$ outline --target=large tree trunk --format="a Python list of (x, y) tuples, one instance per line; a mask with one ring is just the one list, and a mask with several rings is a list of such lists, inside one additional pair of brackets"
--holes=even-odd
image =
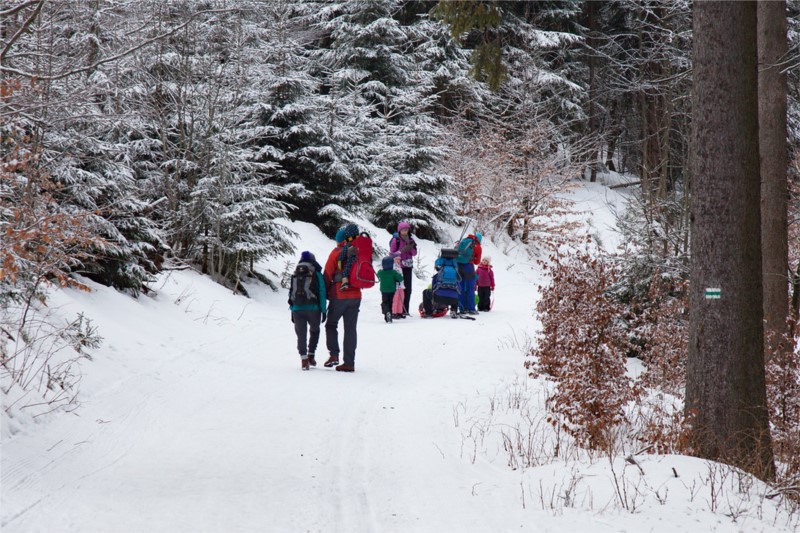
[(787, 174), (788, 159), (786, 138), (787, 132), (787, 81), (779, 63), (785, 59), (788, 50), (786, 6), (785, 1), (758, 2), (758, 79), (759, 101), (759, 139), (762, 205), (762, 232), (765, 338), (765, 359), (780, 355), (781, 338), (788, 333), (786, 322), (788, 314), (788, 216), (787, 212), (789, 196)]
[[(699, 2), (695, 4), (693, 24), (694, 46), (691, 231), (690, 328), (687, 368), (686, 411), (692, 419), (691, 443), (696, 454), (705, 458), (727, 462), (766, 478), (774, 476), (766, 399), (763, 343), (758, 125), (756, 2)], [(721, 289), (720, 299), (709, 299), (710, 287)]]

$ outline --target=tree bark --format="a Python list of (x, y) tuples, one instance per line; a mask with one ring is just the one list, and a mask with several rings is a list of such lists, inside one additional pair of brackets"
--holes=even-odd
[[(687, 365), (686, 410), (692, 421), (690, 440), (694, 453), (705, 458), (726, 462), (765, 478), (775, 476), (766, 403), (763, 333), (762, 280), (758, 127), (756, 2), (697, 2), (694, 7), (693, 29), (694, 47), (692, 162), (690, 305), (689, 347)], [(708, 299), (711, 287), (721, 289), (719, 299)]]
[(786, 6), (785, 1), (758, 2), (757, 16), (758, 48), (759, 135), (762, 207), (762, 233), (765, 339), (765, 359), (779, 355), (782, 337), (788, 333), (786, 320), (789, 314), (788, 289), (788, 200), (789, 194), (787, 176), (788, 159), (787, 146), (787, 79), (780, 66), (788, 51)]

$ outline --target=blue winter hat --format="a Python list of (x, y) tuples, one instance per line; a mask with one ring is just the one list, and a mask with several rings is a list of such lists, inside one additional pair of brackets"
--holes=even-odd
[(482, 234), (478, 232), (476, 232), (475, 236), (479, 243), (482, 243)]
[(348, 224), (344, 229), (343, 235), (345, 239), (355, 238), (359, 232), (358, 227), (354, 224)]
[(309, 251), (303, 251), (301, 254), (300, 258), (300, 262), (313, 262), (316, 260), (314, 254)]
[(344, 231), (344, 227), (340, 227), (337, 231), (335, 235), (335, 241), (338, 243), (342, 242), (345, 240)]
[(391, 270), (394, 268), (393, 263), (394, 265), (394, 261), (392, 257), (387, 256), (382, 259), (382, 266), (383, 270)]

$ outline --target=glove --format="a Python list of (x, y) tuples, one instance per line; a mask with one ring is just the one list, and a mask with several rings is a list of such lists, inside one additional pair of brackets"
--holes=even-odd
[(292, 324), (293, 323), (295, 322), (293, 313), (290, 314), (291, 320)]
[(407, 244), (400, 250), (403, 252), (407, 252), (411, 250), (413, 248), (415, 248), (415, 245), (412, 241), (412, 243)]
[(322, 312), (324, 313), (322, 313), (321, 323), (325, 323), (327, 317), (327, 313)]

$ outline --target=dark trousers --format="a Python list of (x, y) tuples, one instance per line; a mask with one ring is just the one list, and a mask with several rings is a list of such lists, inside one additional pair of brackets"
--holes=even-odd
[(491, 287), (487, 286), (479, 286), (477, 290), (478, 296), (478, 311), (489, 311), (491, 303)]
[(395, 292), (388, 293), (384, 292), (380, 294), (382, 299), (381, 304), (381, 309), (382, 315), (392, 312), (393, 302)]
[(338, 321), (342, 319), (344, 332), (343, 339), (343, 354), (344, 364), (349, 365), (354, 365), (354, 361), (357, 344), (357, 322), (361, 303), (361, 299), (330, 299), (326, 324), (326, 344), (330, 355), (339, 357), (340, 351), (340, 347), (338, 337)]
[(433, 314), (434, 306), (437, 308), (449, 307), (454, 310), (458, 310), (458, 300), (454, 298), (440, 297), (435, 297), (431, 289), (425, 289), (422, 296), (423, 300), (423, 307), (425, 314), (429, 316)]
[[(293, 311), (292, 315), (294, 322), (294, 327), (297, 338), (297, 347), (299, 355), (304, 356), (308, 353), (315, 353), (318, 343), (320, 335), (321, 313), (319, 310), (303, 310), (301, 311)], [(307, 338), (307, 333), (311, 334)]]
[(413, 267), (402, 267), (405, 288), (404, 305), (404, 309), (405, 313), (410, 313), (410, 301), (411, 297), (413, 272)]

